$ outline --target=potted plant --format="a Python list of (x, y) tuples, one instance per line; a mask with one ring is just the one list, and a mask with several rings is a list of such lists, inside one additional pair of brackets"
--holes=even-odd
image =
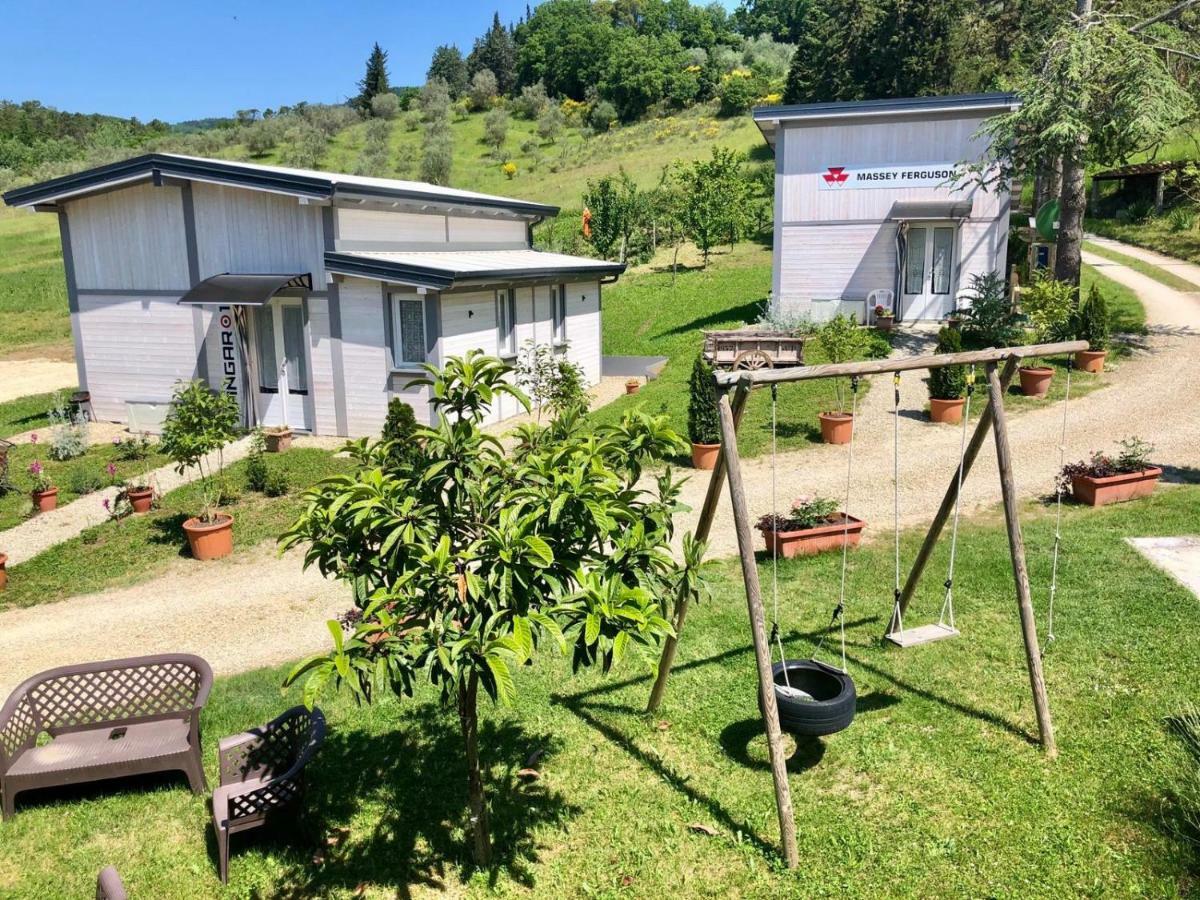
[[(961, 365), (953, 365), (931, 369), (928, 381), (930, 400), (930, 420), (935, 423), (956, 424), (961, 422), (963, 412), (967, 384), (966, 367)], [(948, 327), (940, 330), (935, 352), (939, 354), (962, 352), (962, 340), (959, 332)]]
[(281, 453), (289, 449), (293, 440), (293, 431), (286, 425), (267, 427), (262, 430), (266, 453)]
[(785, 558), (791, 558), (798, 555), (813, 555), (830, 549), (840, 549), (843, 545), (853, 547), (858, 545), (865, 524), (862, 520), (838, 511), (837, 501), (813, 495), (796, 498), (787, 517), (774, 514), (764, 515), (755, 526), (763, 533), (767, 550)]
[(1163, 470), (1150, 464), (1148, 458), (1154, 447), (1134, 436), (1118, 442), (1122, 451), (1114, 458), (1097, 450), (1088, 460), (1064, 466), (1059, 475), (1059, 490), (1064, 491), (1069, 487), (1073, 498), (1092, 507), (1141, 498), (1152, 494)]
[(183, 525), (194, 558), (204, 560), (222, 557), (232, 552), (232, 516), (215, 510), (220, 495), (210, 454), (217, 453), (217, 470), (223, 467), (222, 449), (238, 434), (239, 408), (235, 399), (226, 394), (213, 391), (199, 380), (179, 384), (175, 391), (161, 438), (161, 448), (175, 464), (176, 471), (181, 474), (192, 467), (198, 471), (203, 505), (199, 514), (185, 521)]
[[(837, 315), (823, 325), (817, 333), (818, 342), (830, 363), (843, 363), (855, 358), (862, 353), (865, 347), (865, 331), (861, 330), (850, 315)], [(853, 415), (846, 408), (846, 393), (847, 379), (834, 377), (833, 381), (837, 405), (818, 414), (823, 442), (834, 444), (843, 444), (850, 441), (853, 430)]]
[(891, 331), (894, 323), (894, 311), (891, 309), (880, 304), (875, 306), (874, 311), (874, 322), (876, 327), (883, 331)]
[(1080, 306), (1077, 316), (1076, 338), (1088, 342), (1090, 349), (1076, 352), (1075, 359), (1077, 368), (1090, 373), (1102, 373), (1109, 344), (1111, 330), (1106, 298), (1094, 283), (1086, 301)]
[(633, 394), (637, 393), (641, 385), (640, 379), (630, 377), (625, 383), (626, 394)]
[(693, 467), (702, 470), (711, 470), (715, 467), (720, 448), (720, 436), (716, 389), (713, 368), (698, 354), (694, 363), (690, 384), (690, 395), (688, 415), (688, 430), (692, 448)]
[(39, 512), (47, 512), (55, 509), (57, 505), (58, 488), (53, 485), (41, 462), (35, 459), (30, 465), (28, 470), (33, 480), (33, 485), (31, 493), (31, 497), (35, 510)]

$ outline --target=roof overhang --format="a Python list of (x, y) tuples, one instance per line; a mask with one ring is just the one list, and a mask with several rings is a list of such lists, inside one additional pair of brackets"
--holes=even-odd
[(459, 269), (452, 264), (424, 265), (410, 261), (389, 260), (358, 254), (327, 252), (324, 258), (325, 270), (331, 273), (365, 278), (378, 281), (416, 286), (441, 291), (464, 287), (503, 283), (541, 282), (580, 276), (608, 277), (623, 274), (626, 265), (598, 260), (583, 262), (577, 265), (530, 265), (517, 268), (475, 269)]
[(890, 209), (887, 221), (910, 221), (953, 220), (969, 218), (974, 204), (972, 200), (938, 200), (936, 201), (895, 201)]
[(158, 183), (165, 177), (210, 182), (290, 195), (310, 201), (327, 203), (342, 197), (360, 200), (364, 198), (445, 206), (454, 208), (502, 211), (539, 219), (558, 214), (557, 206), (513, 199), (439, 190), (431, 185), (429, 190), (415, 190), (411, 187), (364, 184), (360, 182), (339, 181), (337, 176), (271, 167), (156, 153), (152, 153), (11, 190), (3, 194), (3, 200), (9, 206), (42, 208), (82, 195), (148, 180)]
[(1017, 95), (1012, 93), (988, 93), (936, 97), (892, 98), (876, 100), (764, 106), (752, 110), (753, 119), (770, 146), (774, 147), (778, 129), (783, 123), (796, 122), (803, 124), (853, 124), (858, 121), (868, 122), (882, 118), (903, 119), (991, 116), (1010, 111), (1021, 104)]
[(181, 305), (216, 306), (243, 306), (262, 307), (277, 294), (286, 290), (312, 291), (312, 277), (310, 273), (290, 274), (225, 273), (202, 280), (177, 301)]

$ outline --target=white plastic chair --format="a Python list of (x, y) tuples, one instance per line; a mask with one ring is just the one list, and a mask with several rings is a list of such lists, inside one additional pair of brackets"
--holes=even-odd
[(870, 291), (867, 296), (868, 318), (872, 324), (874, 321), (874, 310), (877, 305), (881, 305), (892, 310), (895, 314), (894, 303), (894, 293), (891, 289), (881, 288)]

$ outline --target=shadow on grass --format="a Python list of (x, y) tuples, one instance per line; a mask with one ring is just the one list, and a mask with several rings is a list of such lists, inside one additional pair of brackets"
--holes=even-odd
[[(749, 301), (736, 307), (719, 310), (677, 325), (660, 333), (659, 337), (687, 334), (721, 325), (729, 326), (731, 322), (743, 322), (750, 323), (756, 321), (764, 308), (765, 300), (761, 299)], [(701, 349), (698, 345), (696, 351)]]
[(150, 533), (147, 540), (152, 543), (167, 546), (176, 546), (180, 557), (191, 557), (186, 536), (183, 530), (183, 523), (189, 518), (185, 513), (158, 514), (149, 524)]
[[(432, 703), (405, 712), (399, 730), (376, 735), (358, 731), (332, 731), (311, 767), (305, 815), (256, 838), (234, 836), (231, 848), (231, 881), (237, 878), (238, 855), (258, 840), (285, 858), (286, 871), (274, 890), (277, 896), (306, 897), (353, 891), (362, 883), (395, 888), (396, 896), (407, 897), (413, 884), (443, 890), (448, 866), (455, 869), (464, 882), (479, 869), (470, 859), (469, 814), (463, 741), (456, 716)], [(483, 721), (480, 733), (493, 843), (493, 863), (485, 869), (493, 887), (503, 873), (528, 889), (534, 886), (533, 866), (538, 860), (534, 834), (542, 825), (563, 825), (580, 810), (540, 780), (526, 782), (516, 774), (535, 750), (551, 757), (562, 742), (548, 733), (531, 731), (514, 721)], [(336, 835), (357, 820), (375, 818), (358, 814), (364, 805), (378, 806), (379, 816), (367, 834), (356, 828), (351, 840), (337, 847)], [(210, 841), (210, 854), (215, 862), (215, 845)]]

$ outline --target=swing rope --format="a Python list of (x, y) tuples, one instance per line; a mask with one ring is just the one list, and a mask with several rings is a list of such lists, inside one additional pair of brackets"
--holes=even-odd
[(947, 575), (944, 585), (945, 595), (938, 624), (956, 629), (953, 602), (953, 582), (955, 569), (957, 542), (961, 510), (965, 452), (971, 405), (976, 379), (976, 369), (972, 364), (967, 376), (966, 398), (964, 407), (960, 440), (960, 450), (955, 503), (952, 526), (950, 551)]
[[(841, 672), (847, 672), (844, 610), (846, 599), (848, 560), (848, 537), (850, 526), (851, 495), (856, 429), (854, 423), (856, 419), (859, 384), (859, 376), (851, 376), (852, 407), (851, 414), (852, 424), (851, 435), (848, 445), (848, 458), (845, 494), (845, 501), (843, 507), (843, 532), (839, 600), (832, 614), (830, 627), (836, 622), (839, 626), (841, 658)], [(814, 660), (823, 647), (828, 631), (821, 638), (814, 654)]]
[(898, 371), (893, 374), (894, 397), (893, 410), (893, 494), (894, 544), (894, 596), (893, 619), (898, 633), (904, 631), (901, 608), (901, 581), (899, 499), (899, 419), (901, 375)]
[[(1055, 640), (1054, 627), (1054, 606), (1056, 594), (1061, 542), (1062, 500), (1065, 486), (1060, 475), (1056, 475), (1056, 502), (1055, 529), (1052, 556), (1052, 572), (1049, 592), (1047, 622), (1047, 637), (1041, 651), (1043, 657)], [(1066, 440), (1068, 416), (1068, 404), (1070, 397), (1073, 357), (1068, 356), (1066, 364), (1066, 381), (1064, 397), (1062, 403), (1063, 411), (1060, 435), (1058, 472), (1061, 473), (1065, 461)]]
[[(776, 471), (777, 465), (777, 384), (771, 384), (771, 449), (770, 486), (772, 523), (776, 524), (777, 519)], [(773, 540), (772, 545), (772, 590), (773, 612), (772, 631), (768, 642), (777, 644), (781, 663), (786, 663), (786, 658), (779, 626), (778, 567), (778, 540)], [(786, 687), (791, 687), (786, 664), (783, 670)]]

